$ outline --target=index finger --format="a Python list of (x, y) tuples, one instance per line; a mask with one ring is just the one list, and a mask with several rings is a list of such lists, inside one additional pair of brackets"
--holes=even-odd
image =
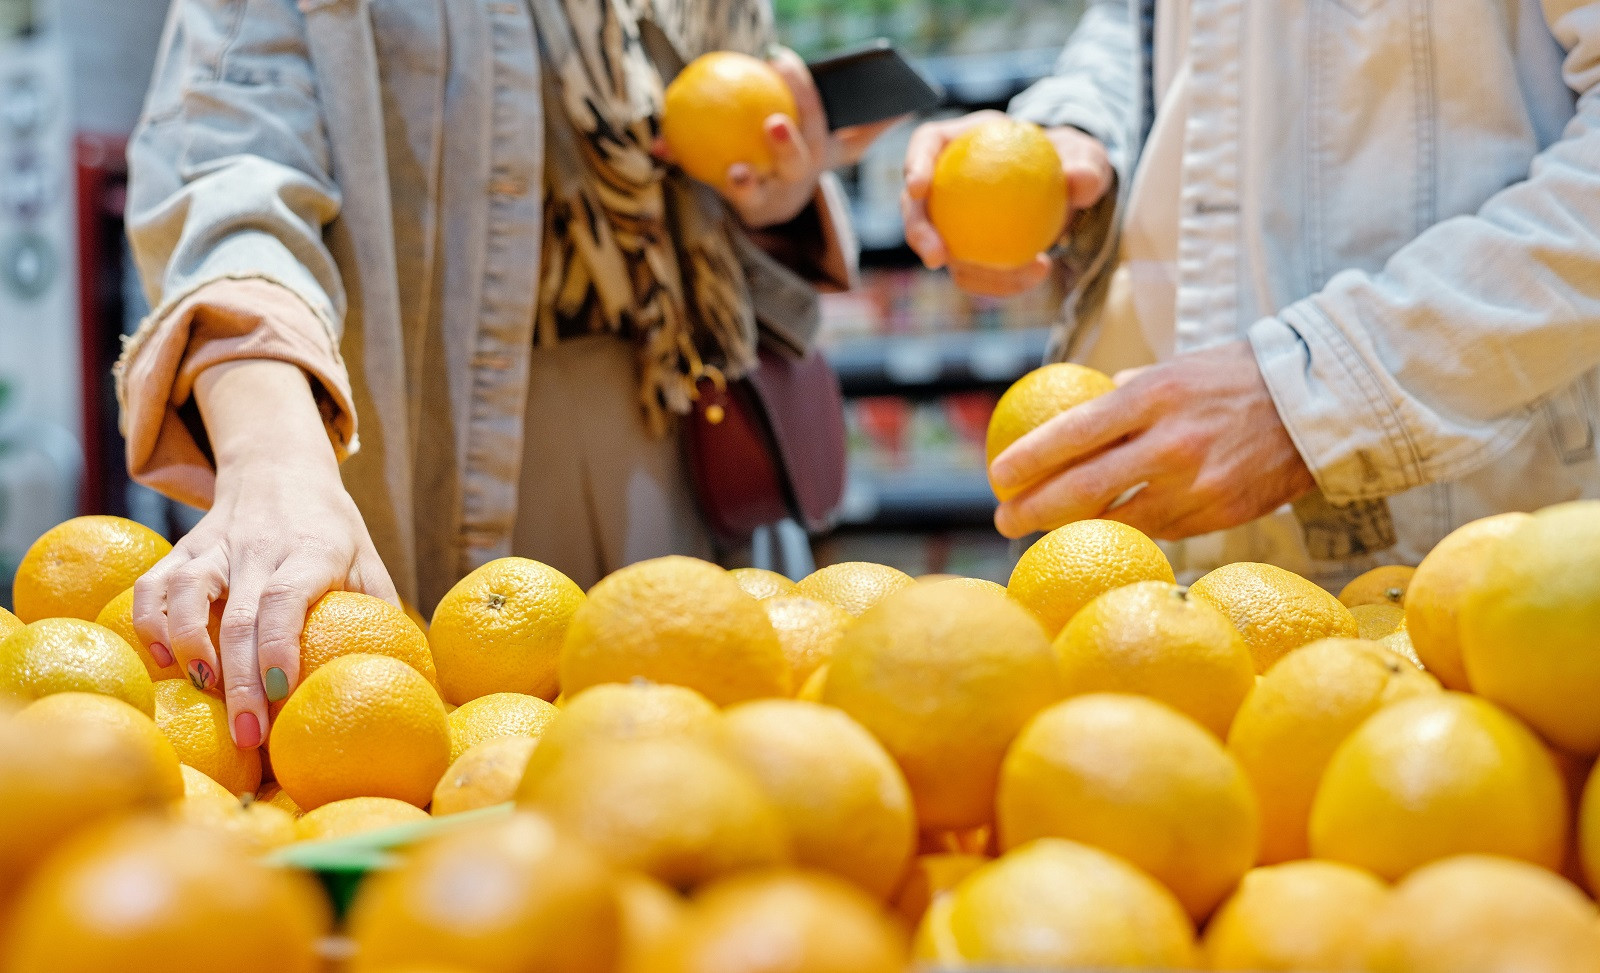
[(1148, 424), (1151, 406), (1147, 397), (1122, 389), (1117, 389), (1058, 414), (1020, 438), (998, 456), (990, 466), (990, 477), (998, 488), (1013, 490), (1023, 488), (1062, 468), (1097, 452)]

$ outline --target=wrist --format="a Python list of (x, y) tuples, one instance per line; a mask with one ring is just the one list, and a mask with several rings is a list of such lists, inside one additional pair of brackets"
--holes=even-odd
[(328, 473), (337, 478), (338, 462), (306, 374), (295, 365), (273, 360), (245, 360), (220, 364), (202, 372), (195, 384), (195, 397), (205, 423), (219, 479), (240, 470), (258, 474), (279, 470), (303, 473)]

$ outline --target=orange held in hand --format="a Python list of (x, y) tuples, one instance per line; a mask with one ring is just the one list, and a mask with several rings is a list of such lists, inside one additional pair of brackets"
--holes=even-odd
[(1052, 247), (1065, 228), (1068, 211), (1068, 186), (1056, 148), (1038, 125), (1006, 118), (998, 118), (973, 128), (952, 140), (936, 162), (928, 200), (928, 217), (944, 241), (952, 261), (1003, 268), (1021, 267)]
[(678, 164), (689, 176), (719, 189), (727, 182), (729, 168), (738, 163), (749, 165), (757, 175), (769, 175), (775, 168), (766, 133), (766, 120), (778, 113), (797, 119), (798, 109), (792, 93), (778, 72), (760, 59), (736, 52), (711, 52), (692, 61), (666, 88), (661, 132)]

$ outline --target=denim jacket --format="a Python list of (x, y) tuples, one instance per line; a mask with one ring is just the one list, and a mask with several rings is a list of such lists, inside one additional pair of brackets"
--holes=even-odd
[[(1387, 499), (1400, 542), (1382, 558), (1415, 563), (1445, 532), (1482, 515), (1600, 494), (1595, 436), (1600, 414), (1600, 2), (1547, 0), (1189, 0), (1191, 99), (1183, 156), (1176, 349), (1247, 337), (1286, 427), (1327, 499), (1337, 504)], [(1078, 126), (1105, 142), (1124, 191), (1085, 224), (1103, 228), (1068, 253), (1082, 277), (1059, 345), (1068, 356), (1093, 332), (1115, 262), (1116, 226), (1152, 115), (1149, 61), (1154, 0), (1093, 0), (1054, 74), (1018, 98), (1011, 111), (1042, 124)]]
[[(518, 488), (542, 230), (543, 119), (538, 44), (525, 0), (173, 0), (144, 116), (130, 145), (129, 237), (154, 310), (128, 346), (118, 371), (130, 466), (136, 477), (192, 504), (209, 504), (214, 473), (188, 395), (197, 369), (227, 357), (274, 357), (300, 364), (312, 379), (343, 463), (343, 477), (403, 598), (426, 607), (471, 568), (509, 552)], [(816, 293), (806, 281), (753, 248), (742, 253), (757, 318), (792, 335), (806, 336), (816, 314)], [(819, 277), (848, 284), (854, 251), (835, 183), (825, 181), (818, 207), (825, 239)]]

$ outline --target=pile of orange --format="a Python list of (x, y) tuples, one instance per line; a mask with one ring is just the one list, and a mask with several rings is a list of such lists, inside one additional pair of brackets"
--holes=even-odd
[[(0, 971), (313, 970), (331, 919), (318, 890), (275, 857), (288, 844), (430, 832), (363, 885), (339, 933), (353, 973), (516, 970), (902, 973), (919, 961), (945, 967), (1595, 973), (1600, 962), (1600, 771), (1600, 503), (1578, 503), (1466, 525), (1415, 567), (1380, 567), (1334, 594), (1269, 564), (1230, 563), (1182, 587), (1158, 544), (1112, 519), (1069, 523), (1031, 546), (1005, 586), (847, 561), (798, 580), (676, 556), (627, 566), (584, 593), (552, 567), (517, 557), (473, 571), (439, 602), (426, 631), (399, 608), (361, 594), (330, 593), (310, 609), (293, 686), (259, 750), (233, 746), (223, 700), (161, 670), (128, 624), (130, 585), (164, 550), (121, 521), (73, 521), (42, 537), (16, 581), (33, 607), (21, 618), (0, 615)], [(1000, 438), (1016, 438), (1073, 405), (1076, 383), (1033, 382), (1012, 399)]]

